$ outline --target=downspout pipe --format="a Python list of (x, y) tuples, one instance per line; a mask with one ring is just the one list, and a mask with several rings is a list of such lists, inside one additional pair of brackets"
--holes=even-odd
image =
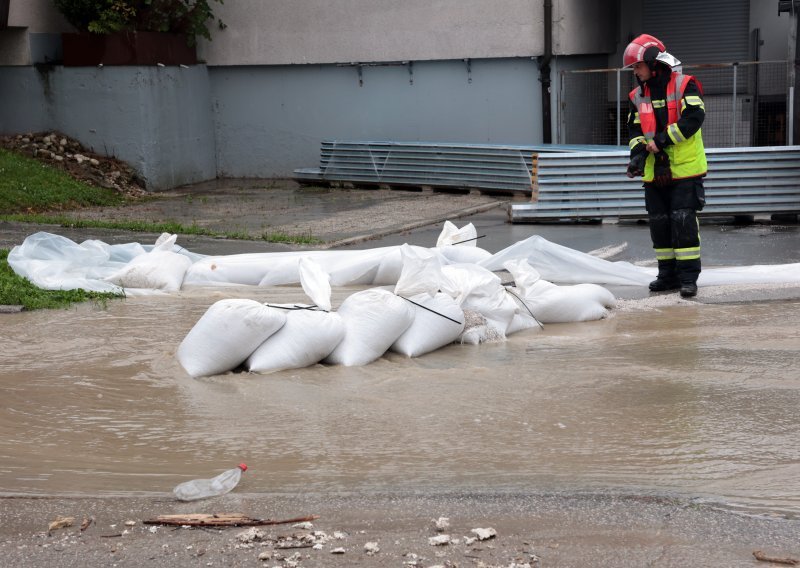
[(0, 30), (5, 30), (8, 26), (9, 13), (10, 5), (10, 0), (0, 0)]
[(544, 28), (544, 53), (539, 59), (539, 67), (542, 92), (541, 96), (542, 103), (543, 143), (548, 144), (552, 143), (551, 112), (551, 69), (550, 65), (552, 58), (552, 0), (544, 0), (544, 16), (543, 20)]

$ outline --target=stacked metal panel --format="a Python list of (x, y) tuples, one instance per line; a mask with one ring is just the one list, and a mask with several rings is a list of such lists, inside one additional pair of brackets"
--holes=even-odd
[(550, 152), (617, 150), (616, 147), (552, 145), (526, 146), (462, 144), (450, 143), (374, 141), (323, 141), (320, 167), (294, 170), (294, 179), (303, 182), (347, 182), (357, 185), (384, 185), (392, 187), (428, 187), (434, 189), (461, 189), (531, 194), (531, 163), (533, 154)]
[[(539, 155), (531, 204), (512, 204), (510, 215), (511, 222), (530, 222), (565, 219), (634, 218), (646, 216), (641, 179), (628, 179), (624, 174), (629, 158), (627, 151), (608, 153), (568, 153)], [(720, 148), (707, 150), (708, 174), (704, 182), (707, 204), (701, 215), (750, 215), (760, 213), (800, 213), (800, 146), (779, 147)]]
[[(322, 145), (320, 167), (295, 170), (293, 178), (306, 183), (350, 183), (356, 186), (423, 187), (442, 190), (456, 189), (531, 195), (531, 203), (512, 203), (509, 214), (511, 222), (526, 222), (612, 218), (640, 218), (646, 216), (640, 179), (628, 179), (625, 174), (629, 156), (627, 149), (611, 146), (532, 145), (524, 146), (415, 142), (371, 141), (324, 141)], [(705, 182), (707, 203), (702, 215), (750, 215), (760, 213), (800, 213), (800, 146), (707, 149), (709, 172)]]

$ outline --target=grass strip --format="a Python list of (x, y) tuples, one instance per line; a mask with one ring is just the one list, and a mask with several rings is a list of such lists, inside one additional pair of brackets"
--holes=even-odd
[(16, 274), (10, 266), (7, 259), (10, 252), (6, 249), (0, 249), (0, 305), (21, 305), (27, 310), (66, 308), (75, 303), (93, 301), (103, 306), (109, 299), (124, 298), (124, 293), (93, 292), (82, 290), (45, 290), (36, 286), (27, 279)]
[(91, 186), (73, 178), (66, 173), (34, 159), (0, 148), (0, 211), (7, 213), (35, 212), (71, 209), (90, 206), (99, 206), (120, 205), (126, 202), (125, 198), (113, 190)]
[(324, 242), (310, 235), (291, 235), (284, 233), (273, 233), (265, 232), (255, 237), (245, 232), (239, 231), (216, 231), (193, 224), (188, 226), (175, 222), (116, 221), (78, 219), (66, 215), (22, 213), (0, 215), (0, 220), (11, 222), (56, 225), (67, 228), (98, 228), (151, 233), (164, 233), (205, 236), (238, 240), (262, 240), (273, 243), (312, 245)]

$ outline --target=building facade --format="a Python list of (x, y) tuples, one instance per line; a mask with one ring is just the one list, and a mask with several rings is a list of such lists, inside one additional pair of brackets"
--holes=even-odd
[[(601, 92), (598, 101), (571, 102), (575, 112), (566, 113), (562, 79), (571, 70), (617, 67), (627, 40), (644, 30), (659, 35), (686, 62), (708, 63), (746, 58), (788, 59), (790, 14), (778, 15), (774, 0), (712, 0), (701, 3), (679, 0), (664, 5), (650, 0), (492, 0), (343, 0), (333, 3), (316, 0), (238, 0), (215, 6), (215, 14), (227, 27), (212, 30), (212, 42), (201, 40), (197, 51), (203, 63), (195, 66), (67, 67), (58, 64), (61, 58), (61, 32), (71, 30), (49, 0), (0, 0), (0, 135), (57, 129), (101, 153), (114, 155), (132, 164), (153, 190), (219, 177), (288, 177), (295, 168), (317, 165), (322, 139), (399, 140), (510, 144), (594, 143), (572, 140), (564, 121), (587, 123), (577, 110), (597, 105), (601, 116), (613, 97)], [(726, 13), (726, 27), (715, 24)]]

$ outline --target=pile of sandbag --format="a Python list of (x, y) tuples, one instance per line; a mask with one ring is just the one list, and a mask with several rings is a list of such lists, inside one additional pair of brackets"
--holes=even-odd
[(178, 360), (191, 376), (201, 376), (217, 374), (239, 368), (259, 373), (304, 367), (318, 363), (349, 366), (367, 365), (390, 351), (410, 357), (418, 357), (452, 343), (474, 344), (502, 340), (509, 334), (532, 328), (541, 329), (542, 323), (591, 320), (605, 317), (614, 303), (614, 296), (602, 287), (590, 284), (558, 286), (546, 281), (523, 259), (507, 262), (505, 267), (514, 277), (515, 287), (505, 287), (497, 275), (473, 263), (442, 264), (442, 255), (433, 250), (405, 245), (398, 248), (400, 270), (394, 288), (371, 288), (349, 295), (335, 311), (331, 311), (331, 276), (311, 256), (299, 259), (297, 269), (302, 288), (313, 303), (300, 305), (266, 305), (250, 300), (221, 300), (212, 305), (178, 347)]

